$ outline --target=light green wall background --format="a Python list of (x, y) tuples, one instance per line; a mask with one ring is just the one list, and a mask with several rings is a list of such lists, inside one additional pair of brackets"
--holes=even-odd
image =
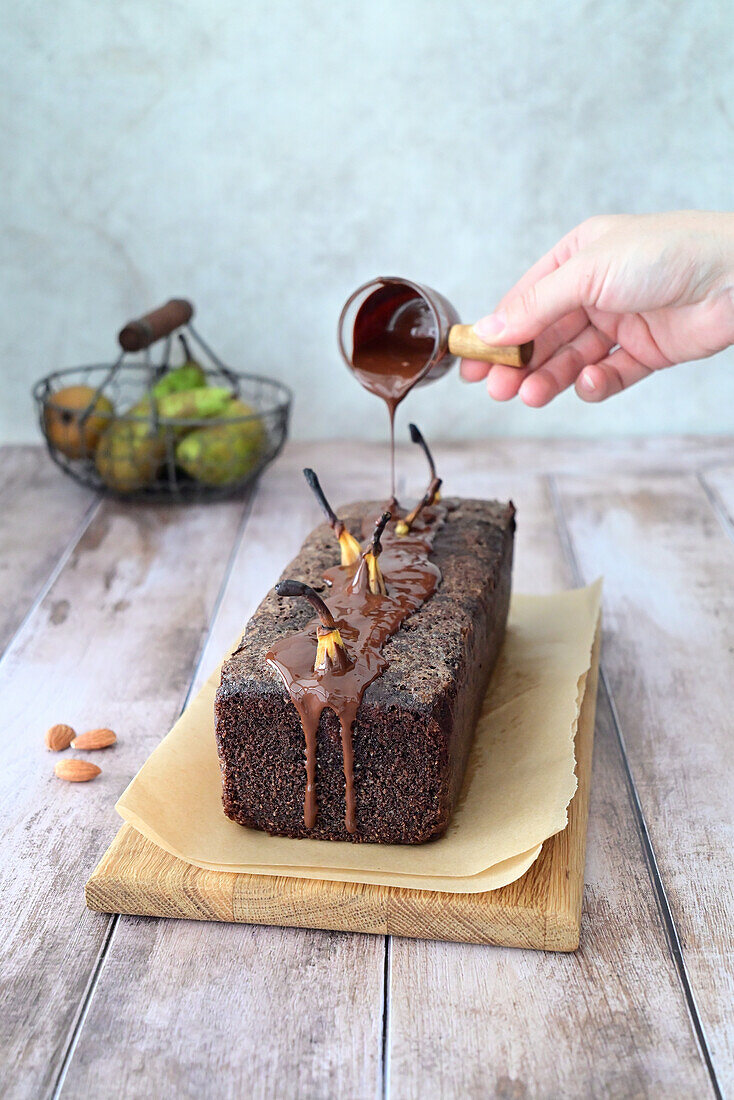
[[(28, 392), (32, 379), (56, 367), (112, 357), (120, 323), (175, 293), (193, 297), (202, 331), (231, 365), (274, 373), (298, 391), (293, 432), (302, 437), (385, 434), (381, 412), (339, 365), (333, 334), (341, 302), (357, 283), (377, 273), (405, 274), (441, 289), (470, 321), (489, 309), (512, 281), (568, 228), (591, 213), (696, 207), (725, 209), (733, 206), (734, 70), (731, 46), (734, 10), (729, 0), (613, 0), (493, 3), (486, 0), (281, 0), (120, 0), (40, 0), (3, 8), (2, 186), (0, 229), (3, 275), (0, 440), (23, 440), (37, 437)], [(734, 426), (734, 352), (675, 369), (600, 407), (587, 407), (568, 394), (543, 411), (490, 403), (482, 387), (462, 386), (455, 375), (415, 396), (410, 412), (432, 438), (509, 434), (588, 434), (732, 430)]]

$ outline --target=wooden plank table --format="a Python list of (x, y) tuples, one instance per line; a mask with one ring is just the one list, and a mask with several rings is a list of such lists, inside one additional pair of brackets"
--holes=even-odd
[[(734, 1091), (734, 991), (731, 750), (731, 686), (734, 681), (734, 440), (712, 437), (593, 442), (500, 440), (435, 448), (448, 493), (514, 497), (519, 512), (516, 588), (542, 592), (606, 576), (602, 673), (597, 716), (581, 948), (571, 956), (378, 936), (101, 915), (85, 910), (82, 885), (116, 831), (115, 799), (227, 646), (317, 517), (299, 474), (303, 464), (317, 468), (333, 500), (371, 495), (385, 465), (383, 448), (362, 444), (290, 445), (250, 499), (188, 508), (134, 507), (96, 499), (62, 477), (39, 448), (2, 448), (0, 491), (0, 686), (4, 730), (0, 750), (0, 886), (0, 1091), (4, 1097), (593, 1097), (705, 1097)], [(115, 727), (120, 743), (98, 757), (104, 773), (89, 786), (57, 782), (42, 734), (55, 721)], [(418, 493), (426, 476), (414, 448), (399, 455), (405, 495)]]

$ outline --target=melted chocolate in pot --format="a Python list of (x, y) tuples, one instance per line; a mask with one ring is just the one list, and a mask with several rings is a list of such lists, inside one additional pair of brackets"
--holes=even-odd
[(318, 620), (314, 619), (306, 628), (277, 641), (267, 655), (268, 662), (280, 675), (300, 716), (305, 739), (307, 780), (303, 819), (308, 829), (314, 828), (317, 814), (316, 777), (316, 737), (321, 714), (327, 706), (334, 711), (340, 722), (344, 765), (346, 804), (345, 826), (350, 835), (357, 831), (354, 785), (352, 733), (364, 689), (381, 674), (388, 664), (381, 651), (385, 641), (398, 630), (405, 618), (415, 611), (433, 594), (441, 579), (439, 570), (429, 559), (431, 543), (447, 512), (444, 507), (437, 505), (424, 511), (408, 536), (401, 538), (394, 534), (394, 520), (385, 530), (382, 540), (383, 549), (379, 559), (387, 587), (388, 596), (374, 595), (354, 580), (361, 563), (347, 567), (337, 566), (327, 571), (324, 577), (332, 583), (326, 603), (335, 619), (350, 660), (346, 671), (313, 671), (317, 645), (316, 631)]
[(384, 400), (387, 405), (390, 420), (391, 460), (391, 497), (395, 497), (394, 420), (396, 407), (419, 380), (425, 368), (436, 352), (439, 335), (434, 314), (427, 302), (414, 288), (402, 283), (391, 283), (383, 286), (364, 301), (355, 319), (353, 333), (352, 367), (357, 378), (366, 389)]

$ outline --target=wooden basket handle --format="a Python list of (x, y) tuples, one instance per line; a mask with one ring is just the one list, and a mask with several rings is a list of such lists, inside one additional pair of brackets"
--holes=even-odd
[(168, 335), (181, 326), (189, 322), (194, 312), (193, 304), (183, 299), (171, 299), (162, 306), (157, 308), (138, 319), (128, 322), (120, 331), (118, 337), (119, 342), (124, 351), (131, 352), (143, 350), (158, 340)]
[(520, 368), (527, 366), (533, 353), (533, 341), (519, 345), (496, 346), (487, 344), (477, 336), (471, 325), (454, 324), (449, 331), (448, 340), (449, 351), (455, 356), (492, 363), (498, 363)]

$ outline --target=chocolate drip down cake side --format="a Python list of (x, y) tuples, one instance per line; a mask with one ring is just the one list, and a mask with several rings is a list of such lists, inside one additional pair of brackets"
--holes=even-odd
[(225, 663), (216, 699), (216, 734), (222, 777), (224, 813), (235, 822), (276, 835), (361, 842), (419, 844), (445, 833), (459, 796), (483, 698), (503, 640), (509, 606), (515, 521), (513, 504), (456, 498), (440, 500), (435, 475), (419, 506), (407, 515), (395, 505), (364, 502), (345, 507), (339, 519), (331, 510), (312, 471), (305, 472), (329, 519), (308, 536), (301, 550), (250, 620), (238, 649)]

